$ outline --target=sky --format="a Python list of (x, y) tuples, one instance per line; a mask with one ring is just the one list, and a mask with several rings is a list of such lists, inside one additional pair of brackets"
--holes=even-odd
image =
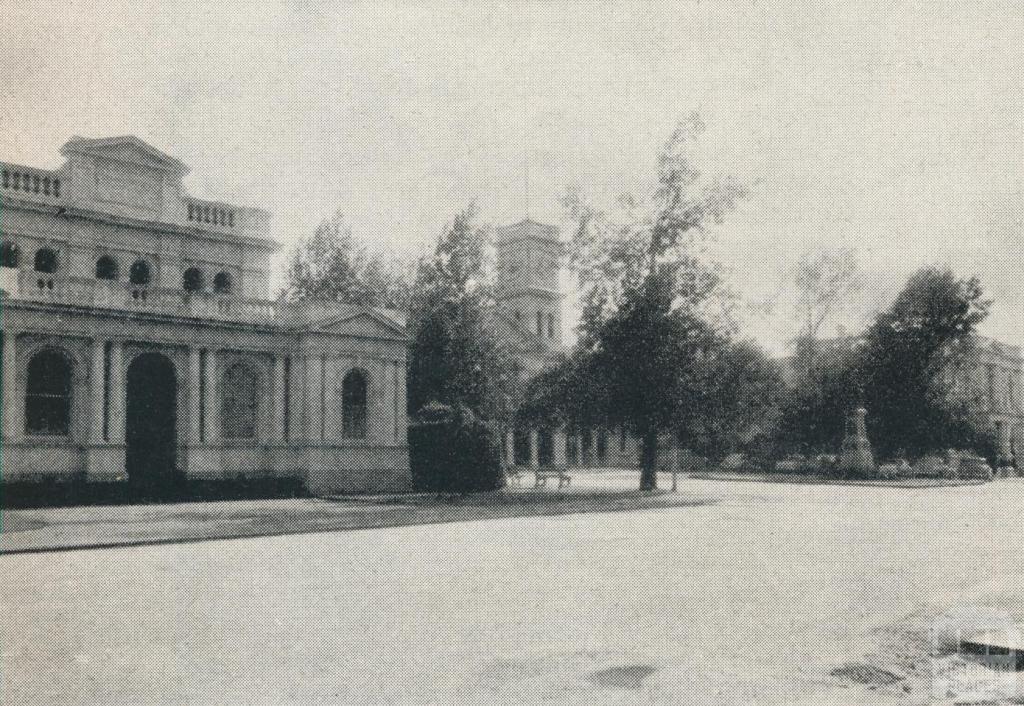
[(345, 3), (47, 2), (0, 0), (0, 159), (40, 167), (59, 167), (59, 147), (69, 138), (134, 134), (192, 167), (185, 186), (195, 196), (266, 208), (274, 214), (273, 236), (287, 246), (313, 231), (319, 221), (340, 209), (357, 234), (382, 248), (413, 256), (431, 243), (455, 214), (475, 200), (485, 223), (502, 224), (530, 217), (566, 227), (559, 196), (576, 184), (600, 204), (623, 192), (642, 193), (654, 176), (658, 151), (678, 121), (696, 109), (707, 126), (698, 155), (705, 174), (733, 175), (751, 195), (711, 233), (741, 302), (743, 333), (782, 353), (796, 330), (790, 283), (795, 261), (807, 250), (849, 247), (856, 251), (867, 284), (832, 323), (853, 327), (890, 300), (910, 272), (925, 264), (949, 265), (962, 275), (977, 274), (996, 303), (983, 332), (1024, 345), (1024, 4), (1017, 2), (708, 3), (514, 2)]

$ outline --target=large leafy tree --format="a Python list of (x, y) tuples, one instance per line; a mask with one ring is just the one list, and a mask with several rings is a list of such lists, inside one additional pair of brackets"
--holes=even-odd
[(640, 488), (656, 488), (656, 463), (659, 436), (678, 431), (681, 412), (700, 395), (698, 388), (706, 378), (700, 370), (716, 347), (721, 346), (731, 328), (728, 302), (718, 269), (706, 254), (708, 226), (720, 222), (746, 192), (730, 179), (706, 179), (692, 161), (693, 148), (704, 126), (696, 113), (678, 125), (660, 155), (656, 184), (647, 198), (622, 197), (614, 211), (602, 211), (590, 206), (578, 191), (570, 192), (564, 201), (576, 226), (570, 248), (570, 261), (578, 273), (582, 310), (580, 343), (576, 354), (593, 373), (588, 380), (602, 389), (585, 397), (603, 402), (599, 410), (590, 410), (613, 425), (620, 425), (642, 439)]
[(720, 341), (702, 351), (703, 355), (691, 364), (697, 379), (687, 389), (688, 397), (682, 401), (676, 420), (677, 433), (681, 443), (700, 455), (719, 460), (733, 451), (753, 452), (756, 456), (763, 454), (775, 433), (780, 419), (780, 409), (785, 387), (778, 364), (769, 358), (766, 352), (751, 341)]
[(902, 451), (912, 455), (949, 447), (986, 449), (990, 442), (973, 399), (964, 387), (958, 384), (976, 352), (976, 329), (986, 316), (990, 305), (977, 278), (959, 278), (948, 268), (926, 267), (912, 275), (891, 306), (880, 314), (867, 332), (859, 364), (864, 403), (869, 411), (869, 427), (873, 442), (880, 453), (887, 455)]
[(976, 330), (987, 314), (989, 305), (977, 278), (959, 278), (949, 268), (925, 267), (911, 276), (892, 304), (880, 313), (862, 336), (838, 342), (816, 358), (807, 377), (799, 377), (785, 404), (778, 442), (779, 451), (835, 451), (842, 440), (845, 419), (854, 407), (864, 405), (868, 411), (868, 432), (877, 455), (884, 459), (901, 453), (912, 457), (952, 447), (990, 452), (991, 442), (970, 385), (964, 384), (976, 352)]
[(416, 413), (430, 402), (469, 408), (477, 416), (490, 420), (507, 419), (514, 405), (516, 379), (513, 360), (497, 335), (493, 320), (494, 300), (486, 275), (486, 231), (475, 223), (476, 209), (472, 205), (458, 215), (438, 240), (433, 254), (421, 261), (413, 294), (412, 320), (414, 340), (411, 349), (408, 388), (409, 411)]
[(355, 236), (340, 211), (319, 225), (313, 235), (300, 241), (289, 256), (285, 294), (292, 301), (311, 299), (328, 300), (358, 305), (398, 309), (406, 309), (409, 305), (411, 293), (411, 267), (395, 257), (373, 250)]

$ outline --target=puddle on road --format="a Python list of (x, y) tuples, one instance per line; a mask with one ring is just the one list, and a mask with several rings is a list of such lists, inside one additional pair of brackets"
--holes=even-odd
[(588, 674), (588, 679), (595, 684), (604, 687), (626, 690), (639, 690), (643, 685), (644, 680), (656, 672), (657, 668), (649, 664), (633, 664), (613, 667)]
[(580, 650), (560, 653), (537, 654), (523, 659), (489, 661), (483, 664), (478, 683), (494, 693), (517, 696), (527, 700), (541, 696), (547, 698), (570, 693), (584, 694), (593, 693), (594, 689), (613, 689), (625, 692), (637, 691), (644, 688), (648, 679), (658, 672), (658, 667), (648, 661), (637, 661), (638, 655), (615, 651)]

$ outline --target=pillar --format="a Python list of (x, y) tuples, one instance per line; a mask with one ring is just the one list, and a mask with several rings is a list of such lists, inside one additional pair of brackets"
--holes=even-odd
[(109, 411), (110, 415), (108, 429), (110, 442), (116, 444), (125, 443), (125, 409), (126, 401), (125, 374), (123, 358), (123, 342), (115, 341), (111, 343), (110, 362), (110, 400)]
[(101, 338), (96, 338), (92, 341), (91, 350), (91, 359), (89, 383), (90, 388), (91, 412), (91, 427), (90, 441), (94, 444), (102, 444), (104, 440), (103, 436), (104, 426), (104, 393), (105, 343)]
[(272, 425), (269, 437), (272, 442), (279, 442), (283, 440), (284, 433), (285, 385), (285, 370), (284, 357), (279, 355), (274, 357), (273, 374), (273, 404)]
[(530, 430), (529, 434), (530, 454), (530, 468), (538, 468), (539, 464), (539, 459), (538, 448), (539, 444), (538, 433), (536, 430)]
[(553, 458), (553, 464), (557, 467), (563, 467), (567, 466), (567, 436), (563, 427), (552, 432)]
[(407, 443), (408, 422), (407, 417), (407, 367), (405, 359), (397, 362), (398, 368), (398, 374), (397, 378), (398, 386), (397, 394), (399, 402), (397, 412), (398, 442), (403, 445)]
[(288, 383), (287, 406), (288, 410), (287, 421), (287, 440), (291, 443), (301, 439), (302, 420), (302, 403), (303, 397), (301, 371), (301, 358), (297, 356), (292, 356), (287, 367)]
[(193, 445), (199, 445), (202, 440), (202, 408), (203, 402), (201, 394), (202, 382), (201, 349), (192, 346), (189, 350), (188, 387), (188, 444)]
[(4, 332), (3, 349), (2, 374), (2, 396), (3, 436), (11, 440), (19, 438), (21, 429), (20, 416), (21, 407), (17, 387), (17, 333), (13, 331)]
[[(312, 354), (305, 356), (304, 367), (306, 389), (305, 422), (305, 438), (310, 441), (320, 441), (322, 437), (323, 417), (322, 383), (323, 373), (323, 360), (320, 355)], [(367, 413), (369, 417), (371, 407), (368, 403)]]
[(505, 445), (506, 463), (509, 468), (516, 466), (515, 449), (515, 434), (513, 428), (505, 432)]
[(205, 412), (205, 425), (204, 436), (206, 444), (213, 444), (219, 437), (219, 411), (217, 389), (217, 352), (213, 349), (208, 349), (205, 354), (204, 386), (203, 405)]
[(999, 457), (997, 461), (997, 466), (1007, 465), (1012, 462), (1013, 458), (1011, 447), (1011, 432), (1009, 423), (1004, 421), (997, 425), (998, 443), (999, 448), (998, 451)]

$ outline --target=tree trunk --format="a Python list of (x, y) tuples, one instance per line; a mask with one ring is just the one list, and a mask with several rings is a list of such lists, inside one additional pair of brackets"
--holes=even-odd
[(649, 491), (657, 489), (657, 474), (658, 436), (657, 432), (652, 430), (644, 433), (642, 437), (641, 467), (640, 480), (640, 491)]

